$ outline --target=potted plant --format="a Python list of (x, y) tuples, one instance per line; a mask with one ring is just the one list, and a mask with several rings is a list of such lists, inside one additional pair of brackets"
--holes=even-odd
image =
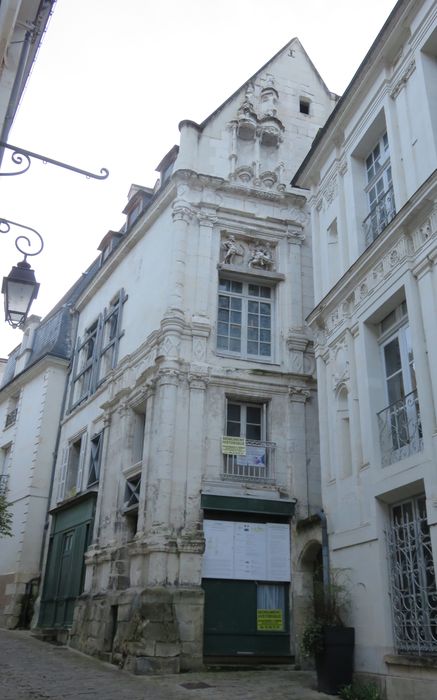
[(305, 627), (301, 641), (301, 649), (304, 655), (314, 657), (317, 675), (317, 691), (335, 695), (344, 686), (351, 685), (353, 672), (354, 628), (344, 625), (344, 616), (349, 604), (349, 595), (345, 584), (343, 571), (336, 571), (331, 574), (329, 583), (316, 582), (314, 589), (314, 617)]

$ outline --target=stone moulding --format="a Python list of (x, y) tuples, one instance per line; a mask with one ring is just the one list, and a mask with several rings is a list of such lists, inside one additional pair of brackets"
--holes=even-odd
[[(437, 207), (431, 213), (409, 231), (399, 225), (392, 230), (391, 235), (385, 240), (381, 238), (382, 251), (375, 250), (374, 263), (370, 265), (359, 274), (357, 273), (351, 289), (347, 297), (347, 304), (343, 301), (328, 311), (319, 306), (311, 315), (310, 326), (318, 319), (323, 319), (325, 340), (340, 328), (362, 304), (367, 302), (373, 295), (377, 293), (381, 285), (403, 264), (409, 261), (414, 268), (417, 264), (413, 258), (433, 239), (437, 236)], [(316, 345), (320, 345), (320, 341), (316, 333)], [(365, 258), (363, 257), (363, 268), (365, 265)], [(388, 245), (392, 240), (392, 246)]]

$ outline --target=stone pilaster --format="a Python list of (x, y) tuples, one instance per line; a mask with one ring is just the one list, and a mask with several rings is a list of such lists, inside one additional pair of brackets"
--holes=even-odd
[(309, 496), (308, 492), (306, 442), (306, 417), (305, 413), (306, 409), (305, 405), (311, 394), (309, 390), (305, 387), (299, 386), (289, 386), (289, 435), (293, 435), (292, 443), (290, 446), (290, 456), (292, 468), (292, 496), (298, 498), (298, 508), (300, 517), (306, 517), (308, 514)]
[(208, 207), (198, 212), (197, 216), (199, 224), (199, 234), (198, 239), (197, 262), (196, 289), (195, 294), (195, 317), (206, 318), (208, 314), (209, 296), (211, 289), (211, 266), (212, 236), (213, 228), (217, 221), (216, 209)]
[(173, 309), (183, 310), (184, 306), (185, 263), (187, 254), (186, 247), (187, 231), (190, 223), (193, 217), (193, 212), (189, 202), (177, 197), (172, 206), (173, 230), (173, 240), (171, 264), (171, 280), (172, 286), (170, 296), (170, 308)]

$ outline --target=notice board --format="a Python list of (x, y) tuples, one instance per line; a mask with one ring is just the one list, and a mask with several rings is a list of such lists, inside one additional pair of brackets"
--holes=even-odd
[(290, 533), (288, 524), (231, 522), (205, 519), (204, 528), (206, 543), (202, 566), (202, 578), (211, 578), (234, 579), (269, 581), (290, 581), (291, 574), (290, 557)]

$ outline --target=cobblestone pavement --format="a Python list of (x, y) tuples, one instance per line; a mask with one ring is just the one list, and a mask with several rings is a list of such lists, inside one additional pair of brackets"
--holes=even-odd
[(55, 646), (33, 638), (29, 632), (0, 630), (0, 700), (115, 700), (321, 700), (333, 697), (314, 691), (315, 675), (310, 672), (294, 671), (288, 666), (246, 670), (213, 670), (175, 675), (155, 676), (133, 676), (112, 666), (64, 647)]

